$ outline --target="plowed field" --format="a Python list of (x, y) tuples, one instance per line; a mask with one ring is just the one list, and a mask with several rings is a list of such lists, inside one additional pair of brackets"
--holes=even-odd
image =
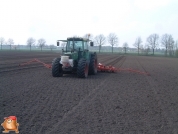
[[(20, 125), (19, 128), (19, 132), (23, 134), (47, 134), (82, 133), (80, 134), (89, 133), (103, 134), (106, 133), (131, 133), (168, 134), (178, 134), (178, 59), (174, 58), (151, 57), (137, 56), (102, 55), (98, 55), (99, 62), (100, 62), (106, 65), (112, 65), (118, 68), (132, 68), (144, 72), (150, 73), (150, 76), (130, 72), (104, 73), (99, 73), (96, 75), (89, 75), (87, 79), (77, 78), (77, 75), (73, 74), (67, 74), (62, 77), (56, 78), (52, 77), (51, 70), (38, 63), (33, 63), (29, 65), (19, 67), (19, 63), (23, 63), (35, 58), (50, 64), (54, 57), (58, 57), (59, 53), (53, 53), (19, 52), (0, 52), (0, 120), (3, 124), (4, 118), (12, 115), (16, 116)], [(3, 127), (1, 127), (1, 131), (4, 131)]]

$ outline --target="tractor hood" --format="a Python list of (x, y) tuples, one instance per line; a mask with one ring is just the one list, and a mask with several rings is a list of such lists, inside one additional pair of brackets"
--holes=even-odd
[(72, 52), (67, 52), (63, 54), (70, 57), (68, 58), (70, 59), (77, 60), (78, 58), (78, 53), (76, 52), (70, 53)]

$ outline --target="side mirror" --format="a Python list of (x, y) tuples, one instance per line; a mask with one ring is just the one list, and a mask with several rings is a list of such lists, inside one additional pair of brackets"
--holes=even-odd
[(90, 46), (94, 46), (94, 43), (92, 42), (90, 42)]
[(60, 42), (57, 42), (57, 46), (61, 45), (60, 44)]

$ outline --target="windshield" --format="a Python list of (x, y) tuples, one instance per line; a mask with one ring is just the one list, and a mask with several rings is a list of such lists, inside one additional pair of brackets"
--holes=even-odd
[(75, 50), (79, 50), (79, 47), (82, 51), (83, 49), (82, 45), (83, 41), (68, 41), (67, 44), (67, 51), (70, 51), (74, 49)]

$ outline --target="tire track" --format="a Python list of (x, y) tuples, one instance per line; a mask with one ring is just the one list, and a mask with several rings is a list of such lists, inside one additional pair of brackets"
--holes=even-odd
[(126, 59), (125, 55), (119, 62), (118, 67), (120, 68), (122, 66)]
[(104, 63), (110, 60), (117, 58), (119, 56), (108, 55), (110, 56), (105, 57), (99, 61), (100, 63), (104, 62)]
[[(147, 80), (150, 86), (150, 90), (151, 90), (153, 94), (155, 99), (156, 99), (157, 105), (160, 110), (161, 115), (163, 115), (165, 120), (166, 120), (167, 123), (168, 121), (167, 126), (168, 124), (171, 129), (173, 133), (177, 133), (178, 131), (178, 129), (176, 129), (176, 125), (174, 124), (173, 123), (170, 117), (169, 119), (169, 116), (172, 115), (172, 117), (176, 117), (176, 115), (174, 111), (169, 111), (169, 113), (167, 113), (167, 112), (166, 108), (167, 109), (164, 104), (163, 101), (160, 100), (162, 100), (160, 94), (158, 90), (157, 85), (159, 85), (154, 79), (150, 74), (150, 77), (146, 77)], [(145, 72), (147, 72), (145, 68), (143, 66), (139, 61), (137, 58), (136, 59), (138, 63), (142, 68)], [(164, 126), (162, 125), (160, 129), (161, 130)], [(172, 100), (170, 96), (169, 95), (169, 99)]]
[(59, 122), (52, 126), (51, 131), (50, 129), (47, 131), (51, 132), (52, 130), (56, 130), (57, 127), (61, 124), (65, 123), (65, 119), (69, 117), (68, 116), (72, 115), (77, 110), (88, 102), (88, 100), (93, 100), (91, 99), (97, 96), (97, 92), (98, 92), (102, 89), (99, 87), (101, 87), (107, 82), (108, 78), (107, 76), (98, 86), (95, 87), (97, 88), (95, 88), (84, 98), (80, 101), (79, 100), (78, 104), (73, 107), (68, 111), (65, 113), (64, 114), (60, 120)]
[(30, 65), (30, 67), (21, 67), (23, 68), (18, 67), (18, 66), (12, 69), (2, 70), (0, 70), (0, 73), (6, 73), (16, 71), (20, 71), (30, 69), (37, 68), (44, 67), (44, 65), (34, 65), (36, 66)]
[[(7, 64), (0, 64), (0, 73), (5, 73), (15, 71), (19, 71), (28, 69), (37, 68), (43, 67), (45, 66), (38, 62), (32, 62), (29, 64), (21, 66), (19, 65), (25, 63), (24, 61), (20, 62)], [(41, 60), (46, 64), (51, 64), (51, 60), (49, 63), (49, 60), (45, 60), (39, 59)]]
[(150, 75), (142, 65), (137, 58), (136, 59), (138, 63), (142, 68), (144, 71), (145, 72), (149, 74)]
[(109, 62), (105, 64), (106, 66), (111, 65), (112, 65), (112, 66), (116, 64), (120, 61), (123, 61), (119, 64), (121, 64), (120, 67), (122, 65), (125, 60), (121, 60), (126, 58), (124, 57), (126, 56), (121, 56), (117, 58), (112, 61)]

